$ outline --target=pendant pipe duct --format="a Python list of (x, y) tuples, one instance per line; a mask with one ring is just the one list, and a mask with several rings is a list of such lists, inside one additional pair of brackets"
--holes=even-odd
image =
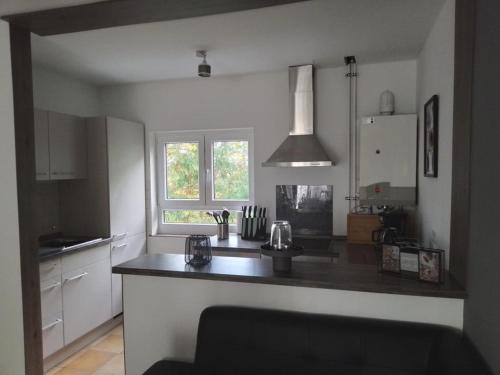
[(355, 211), (357, 206), (356, 203), (359, 198), (358, 191), (359, 172), (358, 163), (358, 137), (357, 114), (357, 79), (359, 75), (355, 56), (346, 56), (344, 59), (347, 69), (345, 75), (349, 82), (349, 87), (348, 91), (349, 95), (349, 100), (348, 133), (348, 166), (349, 172), (348, 193), (345, 198), (349, 203), (349, 212)]

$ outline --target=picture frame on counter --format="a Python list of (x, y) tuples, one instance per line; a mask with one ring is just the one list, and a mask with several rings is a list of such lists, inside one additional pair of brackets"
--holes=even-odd
[(398, 274), (404, 277), (417, 279), (426, 282), (434, 283), (438, 284), (443, 282), (444, 278), (444, 251), (439, 249), (428, 249), (420, 247), (410, 243), (397, 243), (393, 244), (383, 244), (381, 248), (380, 263), (379, 267), (380, 271), (389, 273)]
[(444, 251), (437, 249), (421, 249), (419, 252), (419, 279), (423, 281), (434, 283), (442, 283), (444, 280), (445, 267), (444, 260)]

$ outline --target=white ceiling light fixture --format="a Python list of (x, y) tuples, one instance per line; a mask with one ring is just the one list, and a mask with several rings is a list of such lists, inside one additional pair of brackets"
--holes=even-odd
[(198, 76), (205, 78), (207, 78), (211, 76), (211, 66), (207, 63), (206, 59), (207, 53), (205, 50), (198, 50), (200, 51), (196, 51), (196, 56), (202, 58), (204, 58), (203, 59), (202, 63), (198, 65)]

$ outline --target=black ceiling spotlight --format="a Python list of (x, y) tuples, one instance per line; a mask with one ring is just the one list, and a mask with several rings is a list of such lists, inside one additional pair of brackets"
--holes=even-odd
[(202, 63), (198, 65), (198, 76), (206, 78), (211, 76), (211, 66), (207, 63), (206, 59), (207, 53), (205, 50), (198, 50), (200, 51), (196, 51), (196, 56), (199, 57), (203, 58), (203, 59)]

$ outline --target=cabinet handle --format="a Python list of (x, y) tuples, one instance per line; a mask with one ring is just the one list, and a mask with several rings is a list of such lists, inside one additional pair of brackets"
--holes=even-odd
[(46, 287), (42, 289), (41, 288), (41, 292), (45, 292), (55, 288), (61, 285), (60, 281)]
[(127, 245), (128, 247), (128, 243), (124, 243), (124, 244), (113, 246), (112, 245), (112, 250), (115, 250), (126, 247)]
[(84, 277), (88, 275), (88, 272), (84, 272), (84, 273), (74, 276), (70, 278), (65, 279), (64, 281), (65, 283), (68, 282), (83, 278)]
[(42, 327), (42, 331), (48, 330), (49, 329), (61, 323), (62, 323), (62, 319), (56, 319), (54, 322), (50, 323), (45, 326)]
[(112, 241), (115, 241), (119, 239), (123, 238), (127, 236), (127, 232), (123, 232), (125, 233), (116, 234), (112, 236)]

